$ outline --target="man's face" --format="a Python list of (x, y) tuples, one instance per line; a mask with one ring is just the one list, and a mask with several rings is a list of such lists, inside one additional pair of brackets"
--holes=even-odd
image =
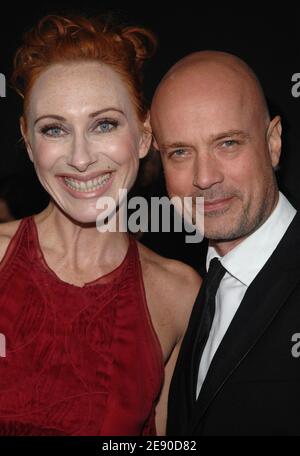
[(204, 197), (204, 233), (207, 238), (220, 241), (240, 239), (254, 231), (264, 222), (273, 209), (277, 192), (273, 169), (277, 165), (280, 154), (280, 120), (277, 116), (270, 124), (251, 98), (251, 93), (243, 93), (243, 88), (224, 83), (208, 86), (201, 82), (197, 84), (197, 76), (188, 83), (177, 81), (169, 82), (154, 107), (152, 113), (155, 140), (161, 153), (167, 188), (170, 197), (177, 196)]

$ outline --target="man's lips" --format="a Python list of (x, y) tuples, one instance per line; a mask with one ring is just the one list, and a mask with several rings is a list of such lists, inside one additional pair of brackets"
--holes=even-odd
[(221, 209), (229, 203), (233, 198), (233, 196), (227, 198), (212, 200), (214, 201), (206, 201), (208, 200), (204, 199), (204, 212), (208, 212), (213, 211), (220, 209)]

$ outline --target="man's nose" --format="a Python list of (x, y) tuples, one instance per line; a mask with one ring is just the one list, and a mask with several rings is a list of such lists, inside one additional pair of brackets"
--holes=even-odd
[(96, 159), (91, 149), (91, 145), (84, 136), (85, 135), (79, 135), (74, 136), (72, 143), (70, 152), (67, 163), (70, 166), (81, 172), (86, 171), (91, 164), (95, 163)]
[(222, 183), (224, 176), (219, 163), (214, 157), (207, 155), (203, 156), (197, 156), (195, 163), (195, 171), (193, 185), (201, 189), (207, 189), (218, 183)]

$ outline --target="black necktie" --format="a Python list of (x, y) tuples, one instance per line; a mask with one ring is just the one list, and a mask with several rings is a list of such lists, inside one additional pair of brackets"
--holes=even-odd
[(204, 278), (202, 284), (202, 292), (199, 296), (199, 300), (198, 305), (203, 306), (203, 311), (202, 316), (196, 336), (194, 346), (195, 360), (193, 376), (194, 378), (194, 398), (196, 394), (196, 389), (199, 367), (204, 348), (207, 342), (213, 321), (215, 312), (215, 297), (221, 281), (227, 270), (222, 265), (218, 258), (213, 258), (210, 262), (208, 273)]

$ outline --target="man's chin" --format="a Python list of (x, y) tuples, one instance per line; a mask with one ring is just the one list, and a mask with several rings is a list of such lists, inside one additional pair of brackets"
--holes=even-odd
[[(244, 230), (241, 230), (240, 227), (237, 228), (231, 225), (227, 225), (225, 220), (220, 222), (212, 224), (204, 222), (204, 237), (210, 240), (219, 242), (234, 241), (244, 237)], [(215, 226), (209, 226), (213, 224)]]

